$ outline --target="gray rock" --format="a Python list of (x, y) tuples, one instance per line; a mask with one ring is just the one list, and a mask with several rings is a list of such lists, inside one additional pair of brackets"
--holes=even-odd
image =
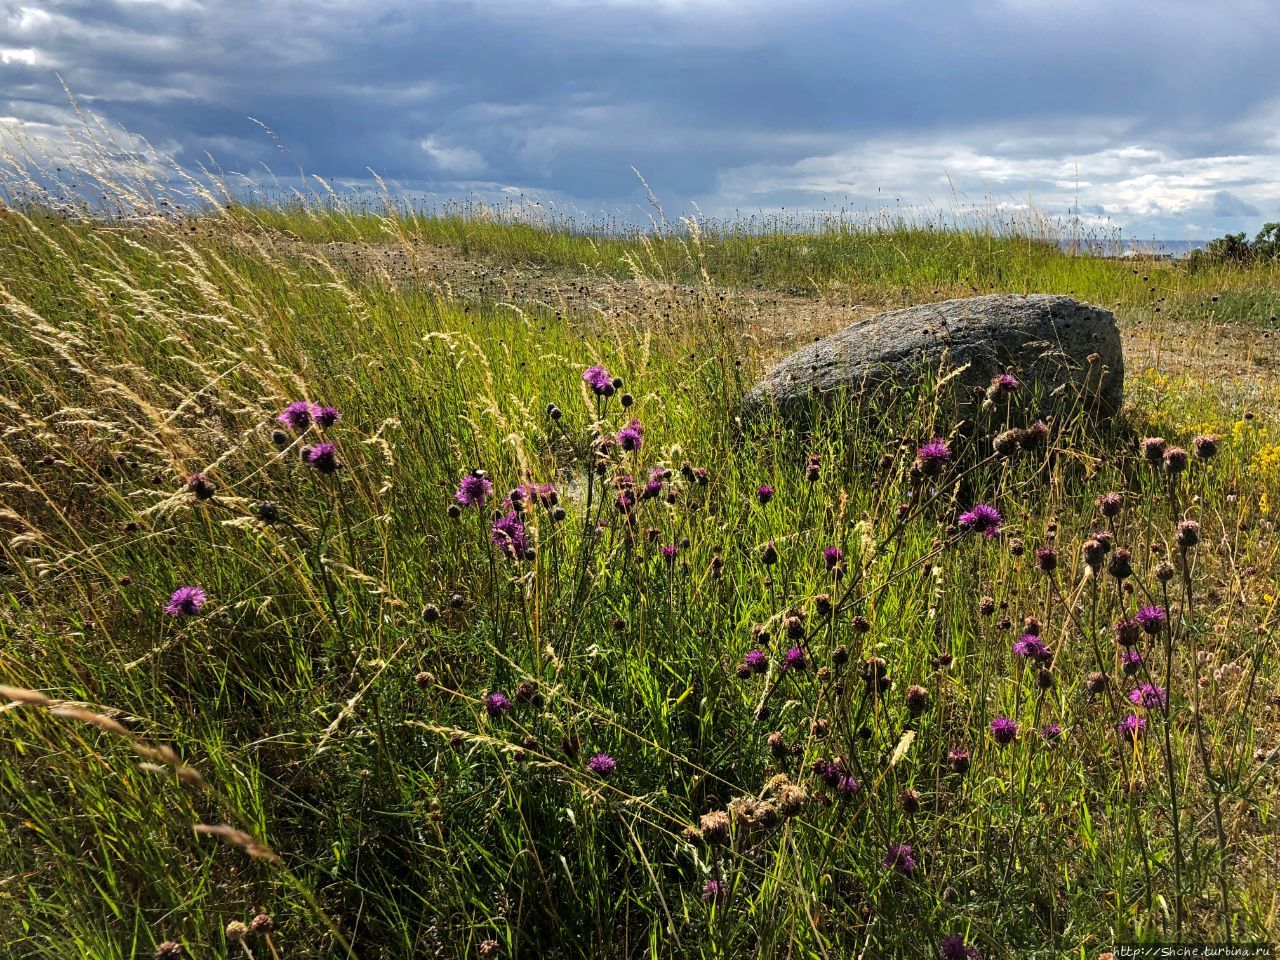
[(1058, 396), (1069, 402), (1083, 401), (1086, 408), (1099, 413), (1116, 413), (1122, 405), (1124, 367), (1120, 335), (1111, 312), (1064, 296), (1000, 294), (939, 302), (883, 313), (856, 323), (793, 354), (772, 368), (744, 399), (744, 415), (751, 420), (772, 409), (791, 422), (813, 410), (815, 394), (828, 401), (842, 391), (859, 390), (874, 401), (863, 405), (865, 411), (879, 408), (874, 399), (880, 389), (916, 386), (925, 378), (954, 373), (944, 388), (960, 417), (973, 414), (974, 387), (988, 388), (993, 378), (1009, 369), (1035, 394)]

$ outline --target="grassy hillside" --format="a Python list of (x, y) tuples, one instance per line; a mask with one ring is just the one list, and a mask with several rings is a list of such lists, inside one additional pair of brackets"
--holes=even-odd
[(816, 220), (812, 232), (794, 233), (797, 224), (767, 220), (749, 225), (679, 224), (654, 232), (600, 234), (575, 223), (533, 223), (463, 212), (433, 216), (409, 212), (296, 205), (235, 210), (231, 216), (245, 224), (278, 232), (309, 244), (437, 245), (505, 264), (532, 264), (576, 272), (645, 276), (688, 282), (706, 279), (724, 286), (825, 294), (844, 293), (870, 299), (917, 301), (992, 291), (1068, 293), (1089, 301), (1146, 316), (1178, 306), (1195, 321), (1250, 322), (1274, 328), (1280, 305), (1280, 262), (1207, 265), (1194, 269), (1172, 261), (1112, 259), (1069, 255), (1034, 230), (986, 221), (964, 230), (943, 230), (904, 221)]
[[(760, 363), (728, 287), (860, 291), (889, 302), (992, 289), (1055, 291), (1121, 307), (1125, 323), (1270, 322), (1278, 288), (1272, 267), (1206, 270), (1069, 257), (1029, 239), (925, 231), (610, 239), (462, 219), (386, 218), (294, 208), (108, 223), (11, 208), (0, 215), (1, 524), (0, 941), (9, 957), (128, 958), (183, 948), (194, 957), (778, 957), (1095, 956), (1120, 941), (1276, 939), (1277, 652), (1274, 634), (1280, 431), (1213, 384), (1131, 369), (1132, 410), (1105, 424), (1023, 386), (965, 428), (925, 382), (868, 419), (850, 398), (807, 435), (737, 422), (737, 403)], [(332, 266), (310, 246), (334, 241), (408, 245), (416, 240), (503, 262), (690, 281), (706, 295), (602, 317), (443, 299), (426, 284), (390, 284)], [(992, 450), (994, 435), (1039, 423), (1008, 456)], [(989, 538), (964, 518), (981, 503), (1002, 517)], [(1146, 458), (1156, 434), (1190, 455)], [(598, 365), (623, 385), (583, 377)]]

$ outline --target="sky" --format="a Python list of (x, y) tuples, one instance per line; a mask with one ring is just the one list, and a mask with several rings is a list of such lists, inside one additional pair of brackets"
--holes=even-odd
[(1079, 219), (1083, 229), (1143, 238), (1204, 239), (1280, 220), (1280, 85), (1274, 81), (1280, 38), (1280, 1), (1257, 0), (469, 0), (0, 0), (0, 138), (56, 152), (79, 123), (67, 93), (161, 168), (169, 157), (189, 170), (213, 164), (243, 186), (321, 177), (340, 188), (369, 189), (376, 173), (396, 189), (437, 197), (521, 198), (571, 216), (645, 218), (651, 193), (670, 217), (697, 210), (714, 217), (806, 210), (897, 211)]

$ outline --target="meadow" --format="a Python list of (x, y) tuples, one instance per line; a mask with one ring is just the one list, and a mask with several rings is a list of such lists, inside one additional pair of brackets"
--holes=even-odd
[[(1280, 848), (1273, 808), (1280, 776), (1280, 682), (1275, 635), (1280, 446), (1271, 369), (1252, 353), (1275, 323), (1280, 271), (1271, 264), (1200, 266), (1068, 256), (1027, 229), (892, 222), (781, 230), (665, 224), (644, 234), (309, 200), (183, 213), (130, 193), (119, 217), (51, 206), (12, 187), (0, 214), (0, 684), (0, 942), (7, 957), (130, 959), (134, 957), (1098, 957), (1121, 942), (1274, 942), (1280, 934)], [(739, 399), (780, 346), (741, 307), (762, 290), (820, 302), (886, 306), (992, 291), (1067, 293), (1115, 309), (1131, 345), (1125, 415), (1103, 421), (1016, 380), (994, 385), (977, 421), (959, 422), (929, 377), (868, 417), (854, 394), (818, 414), (811, 430), (739, 418)], [(548, 297), (456, 296), (432, 272), (442, 259), (536, 272), (542, 290), (586, 286), (631, 292), (611, 310), (574, 311)], [(361, 270), (327, 255), (334, 244), (396, 252), (402, 270)], [(1202, 361), (1223, 340), (1235, 372), (1231, 383)]]

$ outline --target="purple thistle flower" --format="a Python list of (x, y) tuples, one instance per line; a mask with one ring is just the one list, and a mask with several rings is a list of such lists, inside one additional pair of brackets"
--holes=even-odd
[(889, 843), (883, 863), (886, 870), (895, 870), (906, 875), (912, 874), (916, 866), (916, 861), (913, 855), (913, 847), (909, 844)]
[(756, 494), (758, 502), (762, 505), (768, 504), (775, 494), (775, 490), (770, 486), (762, 485), (758, 487)]
[(612, 381), (612, 377), (608, 370), (601, 366), (595, 365), (586, 369), (583, 374), (583, 379), (591, 390), (598, 396), (611, 396), (615, 390)]
[(623, 450), (629, 452), (634, 452), (640, 449), (644, 441), (642, 424), (637, 419), (632, 419), (627, 426), (623, 427), (616, 435), (616, 441)]
[(760, 674), (766, 672), (768, 665), (768, 659), (766, 654), (762, 651), (758, 649), (753, 649), (746, 654), (743, 661), (744, 667), (752, 673)]
[(1045, 663), (1053, 660), (1053, 655), (1040, 636), (1028, 633), (1023, 635), (1015, 643), (1013, 648), (1016, 654), (1027, 659), (1040, 663)]
[(198, 615), (207, 600), (206, 592), (198, 586), (185, 586), (175, 590), (164, 610), (165, 614), (174, 617), (189, 617)]
[(804, 650), (798, 646), (793, 646), (788, 649), (783, 658), (782, 669), (785, 671), (795, 670), (800, 671), (805, 669), (807, 665), (807, 659)]
[(958, 935), (948, 935), (939, 941), (938, 952), (942, 960), (982, 960), (979, 952), (974, 948), (966, 944), (964, 938)]
[(514, 502), (518, 501), (545, 506), (554, 506), (558, 501), (558, 495), (554, 484), (547, 484), (539, 485), (530, 483), (521, 485), (514, 489), (504, 503), (505, 508), (511, 509)]
[(313, 408), (312, 414), (317, 424), (322, 428), (327, 428), (332, 426), (341, 420), (341, 414), (334, 406), (319, 406)]
[(501, 717), (510, 711), (512, 707), (512, 702), (504, 692), (496, 691), (491, 693), (484, 699), (483, 704), (486, 711), (490, 717), (497, 718)]
[(1135, 619), (1144, 632), (1151, 635), (1158, 634), (1166, 621), (1168, 615), (1164, 607), (1156, 605), (1148, 605), (1140, 608), (1137, 613)]
[(474, 471), (464, 476), (460, 482), (454, 497), (455, 501), (463, 507), (482, 507), (487, 499), (493, 492), (493, 483), (480, 471)]
[(812, 765), (813, 774), (830, 787), (838, 787), (844, 775), (843, 769), (837, 762), (823, 758), (814, 761)]
[(945, 439), (940, 437), (936, 437), (918, 448), (915, 462), (921, 474), (930, 477), (937, 476), (951, 459), (952, 453)]
[(648, 480), (641, 495), (641, 500), (647, 500), (655, 498), (661, 494), (666, 474), (662, 468), (655, 468), (651, 471), (649, 480)]
[(842, 551), (836, 547), (832, 546), (826, 548), (823, 553), (825, 565), (828, 571), (835, 570), (843, 559), (844, 555)]
[(1019, 726), (1017, 722), (1009, 718), (1001, 716), (992, 720), (990, 724), (990, 731), (993, 738), (999, 745), (1007, 745), (1012, 743), (1017, 737)]
[(526, 534), (526, 528), (514, 510), (494, 520), (491, 529), (491, 542), (502, 550), (505, 555), (514, 560), (524, 559), (531, 551), (531, 545)]
[(1128, 698), (1132, 703), (1141, 705), (1147, 708), (1164, 708), (1167, 704), (1167, 695), (1165, 690), (1157, 684), (1145, 683), (1131, 691)]
[(587, 764), (588, 770), (593, 773), (602, 778), (608, 778), (613, 774), (616, 768), (616, 760), (607, 754), (603, 753), (598, 753), (591, 757)]
[(1050, 745), (1055, 744), (1060, 738), (1062, 734), (1062, 727), (1055, 723), (1045, 725), (1040, 732), (1043, 739)]
[(702, 890), (701, 897), (704, 902), (720, 901), (726, 898), (728, 894), (728, 886), (724, 882), (712, 879), (706, 882)]
[(1117, 724), (1117, 731), (1124, 739), (1131, 740), (1135, 740), (1145, 733), (1146, 723), (1146, 719), (1135, 714), (1130, 714)]
[(336, 455), (336, 447), (331, 443), (326, 442), (310, 447), (306, 452), (306, 463), (323, 474), (331, 474), (337, 471), (340, 465)]
[(850, 796), (857, 793), (860, 789), (860, 784), (856, 777), (851, 774), (843, 774), (838, 777), (834, 788), (840, 793), (846, 796)]
[(1141, 655), (1137, 650), (1129, 649), (1121, 651), (1121, 656), (1122, 670), (1126, 676), (1134, 676), (1139, 673), (1143, 664), (1143, 660)]
[(1008, 395), (1017, 391), (1021, 385), (1019, 380), (1011, 374), (1005, 373), (994, 378), (991, 385), (993, 392), (997, 394)]
[(664, 545), (661, 549), (661, 556), (669, 563), (674, 563), (680, 548), (676, 545)]
[(295, 432), (305, 431), (311, 424), (313, 419), (314, 407), (309, 401), (300, 400), (288, 404), (281, 413), (276, 416), (276, 420), (285, 425)]
[(999, 535), (1002, 519), (1001, 515), (996, 508), (988, 504), (978, 504), (959, 517), (959, 522), (962, 527), (973, 532), (983, 534), (988, 540)]

